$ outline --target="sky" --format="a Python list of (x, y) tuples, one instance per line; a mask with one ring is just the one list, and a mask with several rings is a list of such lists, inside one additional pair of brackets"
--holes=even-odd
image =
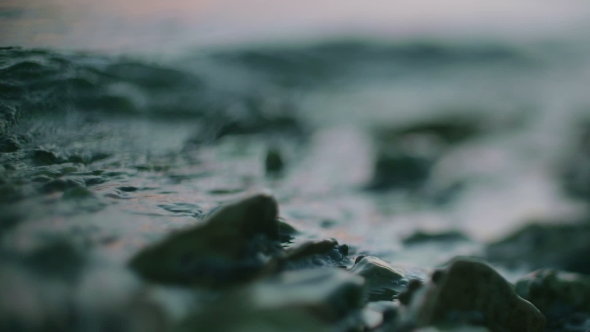
[(3, 46), (12, 45), (101, 50), (146, 49), (170, 48), (191, 45), (211, 45), (301, 39), (329, 36), (372, 36), (391, 39), (418, 36), (492, 36), (515, 37), (558, 34), (569, 29), (582, 29), (590, 17), (590, 2), (578, 0), (394, 0), (165, 0), (4, 0), (0, 5), (0, 42)]

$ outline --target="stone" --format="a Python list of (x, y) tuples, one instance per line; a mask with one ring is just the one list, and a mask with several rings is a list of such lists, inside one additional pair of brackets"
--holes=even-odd
[(272, 148), (267, 151), (265, 159), (265, 169), (267, 174), (274, 174), (279, 172), (283, 170), (284, 166), (284, 164), (282, 156), (279, 150), (275, 148)]
[(286, 267), (289, 269), (294, 269), (314, 267), (335, 266), (342, 266), (348, 262), (347, 256), (348, 252), (348, 245), (339, 245), (335, 239), (323, 239), (325, 240), (308, 241), (294, 247), (287, 249), (285, 252)]
[(129, 264), (132, 269), (149, 281), (172, 284), (189, 284), (200, 286), (221, 287), (247, 281), (258, 275), (272, 258), (282, 253), (279, 240), (278, 206), (273, 196), (266, 193), (258, 193), (222, 207), (207, 217), (202, 224), (173, 233), (162, 241), (144, 249), (132, 258)]
[(487, 260), (512, 268), (524, 267), (532, 270), (542, 268), (551, 268), (573, 272), (590, 274), (590, 237), (590, 222), (544, 223), (532, 223), (518, 230), (504, 239), (489, 245), (486, 249), (485, 256)]
[(0, 152), (4, 153), (15, 152), (19, 150), (20, 148), (20, 144), (18, 140), (15, 136), (2, 136), (4, 137), (0, 137)]
[(429, 176), (434, 161), (426, 157), (408, 152), (398, 151), (390, 151), (390, 149), (385, 149), (378, 152), (375, 162), (373, 172), (373, 176), (366, 188), (370, 190), (383, 190), (401, 188), (414, 188), (422, 186)]
[(421, 244), (431, 242), (446, 242), (465, 241), (469, 239), (465, 234), (459, 231), (455, 230), (446, 231), (437, 233), (431, 233), (419, 230), (407, 237), (402, 240), (404, 245), (408, 245)]
[(545, 317), (534, 305), (518, 296), (511, 285), (504, 278), (488, 265), (480, 261), (460, 259), (453, 262), (446, 269), (437, 271), (431, 280), (415, 292), (408, 307), (407, 318), (420, 327), (444, 324), (471, 324), (486, 327), (492, 331), (525, 332), (543, 332), (545, 325)]
[(51, 165), (60, 163), (62, 161), (56, 154), (52, 152), (39, 149), (35, 150), (31, 153), (31, 157), (33, 161), (36, 165)]
[(368, 292), (368, 296), (369, 301), (392, 300), (393, 298), (407, 287), (408, 281), (404, 276), (402, 271), (397, 270), (384, 261), (376, 257), (368, 256), (358, 256), (362, 258), (356, 260), (355, 264), (350, 270), (351, 273), (361, 276), (365, 279)]
[(515, 286), (515, 289), (518, 295), (534, 304), (548, 319), (553, 319), (565, 316), (577, 312), (585, 312), (590, 314), (590, 276), (548, 269), (542, 269), (534, 272), (518, 280)]

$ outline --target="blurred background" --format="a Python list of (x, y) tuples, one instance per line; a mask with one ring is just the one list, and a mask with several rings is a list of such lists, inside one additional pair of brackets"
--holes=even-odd
[(109, 51), (149, 51), (165, 52), (196, 46), (222, 45), (250, 43), (289, 42), (337, 37), (363, 36), (388, 40), (413, 37), (503, 38), (513, 40), (554, 37), (565, 38), (585, 37), (590, 7), (585, 1), (535, 1), (531, 0), (507, 1), (455, 0), (442, 4), (433, 0), (411, 1), (392, 1), (374, 0), (364, 2), (320, 1), (185, 1), (181, 0), (140, 2), (106, 0), (99, 4), (88, 0), (50, 0), (46, 1), (24, 0), (5, 0), (0, 8), (3, 45), (14, 45)]
[[(456, 255), (475, 255), (493, 261), (510, 280), (540, 266), (587, 272), (589, 247), (587, 226), (590, 191), (590, 3), (580, 0), (321, 1), (219, 0), (118, 1), (64, 0), (5, 0), (0, 3), (0, 212), (0, 259), (0, 267), (12, 272), (0, 276), (0, 286), (31, 297), (39, 305), (29, 312), (43, 324), (44, 314), (61, 316), (56, 322), (68, 322), (67, 314), (56, 309), (75, 303), (81, 332), (108, 313), (118, 317), (128, 311), (116, 309), (125, 296), (96, 304), (111, 293), (132, 293), (134, 282), (124, 264), (132, 255), (176, 229), (198, 224), (213, 208), (264, 187), (273, 190), (285, 221), (299, 231), (290, 244), (331, 237), (349, 245), (351, 257), (369, 254), (404, 267), (432, 268)], [(169, 293), (158, 300), (165, 307), (182, 307), (184, 302)], [(511, 236), (507, 236), (532, 222), (542, 226)], [(573, 229), (552, 229), (569, 224)]]

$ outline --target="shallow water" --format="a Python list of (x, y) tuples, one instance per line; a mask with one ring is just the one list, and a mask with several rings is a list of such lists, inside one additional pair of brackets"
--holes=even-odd
[[(281, 218), (300, 231), (292, 244), (311, 239), (334, 238), (351, 246), (351, 255), (372, 254), (423, 279), (428, 270), (458, 255), (481, 255), (483, 246), (534, 219), (563, 221), (586, 215), (586, 205), (564, 193), (560, 171), (575, 147), (579, 122), (589, 118), (590, 46), (586, 41), (513, 43), (507, 42), (455, 42), (427, 40), (396, 42), (375, 42), (356, 40), (284, 46), (199, 50), (156, 61), (152, 57), (124, 56), (14, 48), (0, 49), (0, 96), (3, 137), (15, 137), (18, 149), (0, 153), (0, 208), (3, 212), (2, 251), (19, 255), (64, 238), (89, 252), (87, 270), (98, 269), (105, 260), (118, 271), (106, 287), (114, 292), (127, 282), (121, 269), (130, 256), (174, 230), (197, 224), (217, 206), (261, 189), (271, 189), (279, 202)], [(379, 145), (375, 138), (376, 128), (402, 128), (433, 119), (456, 118), (476, 119), (479, 127), (476, 134), (441, 151), (426, 182), (419, 188), (370, 191), (364, 187), (370, 182)], [(472, 240), (407, 245), (402, 240), (418, 230), (437, 232), (459, 229)], [(280, 176), (265, 175), (264, 160), (268, 148), (279, 148), (287, 167)], [(171, 308), (185, 308), (172, 292), (160, 299)], [(526, 267), (515, 271), (501, 270), (510, 281), (526, 272)], [(416, 151), (433, 147), (416, 142)], [(81, 195), (72, 188), (87, 188)]]

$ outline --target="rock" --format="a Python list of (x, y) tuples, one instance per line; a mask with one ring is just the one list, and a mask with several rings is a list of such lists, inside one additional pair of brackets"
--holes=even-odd
[(0, 137), (0, 152), (6, 153), (11, 152), (15, 152), (19, 150), (20, 148), (20, 144), (18, 140), (15, 136), (2, 136), (4, 137)]
[(527, 267), (531, 269), (537, 269), (545, 267), (580, 273), (590, 274), (590, 237), (590, 222), (577, 222), (575, 223), (543, 224), (537, 223), (529, 224), (502, 240), (491, 244), (486, 249), (486, 257), (489, 261), (502, 264), (508, 267)]
[(590, 276), (553, 270), (554, 269), (542, 269), (534, 272), (520, 279), (516, 284), (515, 289), (518, 295), (534, 304), (550, 321), (577, 312), (585, 312), (590, 314)]
[(214, 287), (231, 285), (249, 280), (259, 274), (271, 258), (282, 253), (279, 241), (278, 206), (274, 197), (265, 193), (259, 193), (222, 207), (207, 217), (203, 224), (172, 234), (162, 241), (143, 250), (130, 260), (130, 267), (143, 277), (153, 282), (197, 285)]
[(55, 179), (46, 183), (45, 182), (41, 188), (41, 192), (48, 194), (56, 192), (62, 192), (68, 189), (77, 188), (77, 187), (82, 188), (86, 185), (81, 180), (71, 179)]
[(347, 320), (360, 311), (363, 291), (363, 279), (337, 269), (314, 269), (312, 270), (289, 271), (228, 294), (220, 301), (200, 311), (194, 313), (180, 325), (178, 331), (187, 332), (196, 330), (206, 325), (208, 330), (217, 331), (332, 331), (335, 326), (346, 326), (341, 330), (349, 330), (353, 325), (359, 326), (363, 322), (359, 319)]
[(275, 148), (270, 148), (267, 152), (265, 160), (265, 169), (267, 174), (275, 174), (283, 170), (284, 166), (284, 164), (282, 156), (279, 150)]
[(52, 152), (39, 149), (38, 150), (34, 150), (31, 155), (31, 157), (33, 161), (36, 165), (51, 165), (56, 164), (62, 162), (62, 161), (56, 154)]
[(456, 144), (472, 138), (482, 133), (481, 125), (478, 120), (473, 117), (462, 116), (458, 115), (450, 115), (430, 120), (395, 129), (389, 129), (385, 128), (377, 130), (377, 134), (381, 140), (392, 141), (398, 141), (410, 136), (426, 136), (435, 137), (439, 140), (447, 144)]
[(370, 190), (382, 190), (400, 188), (414, 188), (422, 186), (425, 182), (430, 174), (431, 169), (434, 161), (425, 157), (407, 152), (404, 152), (383, 150), (378, 153), (375, 163), (373, 172), (373, 176), (366, 188)]
[(338, 242), (334, 239), (323, 239), (325, 240), (313, 241), (307, 241), (295, 247), (287, 249), (285, 253), (285, 258), (287, 262), (287, 268), (291, 269), (298, 268), (303, 268), (325, 266), (341, 266), (348, 262), (347, 256), (348, 252), (348, 245), (338, 245)]
[(407, 279), (404, 277), (403, 272), (395, 269), (384, 261), (376, 257), (368, 256), (363, 257), (359, 256), (363, 258), (357, 260), (354, 265), (350, 270), (351, 273), (361, 276), (365, 279), (368, 292), (368, 301), (391, 300), (398, 294), (405, 289), (408, 283)]
[(289, 242), (293, 239), (295, 235), (299, 233), (294, 227), (280, 220), (279, 225), (279, 230), (280, 238), (281, 242)]
[(407, 237), (402, 240), (404, 245), (408, 245), (421, 244), (429, 242), (447, 242), (464, 241), (469, 239), (465, 234), (461, 232), (456, 230), (452, 230), (444, 232), (436, 233), (428, 233), (420, 230)]
[(464, 323), (485, 326), (492, 331), (527, 332), (542, 332), (545, 326), (545, 318), (542, 313), (529, 302), (519, 297), (510, 284), (491, 267), (481, 262), (470, 260), (456, 260), (449, 267), (434, 274), (431, 280), (415, 292), (408, 309), (407, 317), (419, 327), (423, 327), (447, 323), (458, 324)]

